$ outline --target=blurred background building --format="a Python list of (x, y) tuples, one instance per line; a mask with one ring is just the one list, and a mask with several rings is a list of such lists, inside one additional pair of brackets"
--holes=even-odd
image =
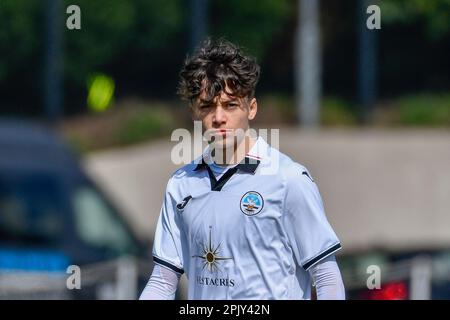
[[(343, 247), (338, 256), (349, 299), (450, 299), (450, 53), (450, 0), (354, 0), (342, 2), (321, 0), (188, 0), (74, 0), (2, 0), (0, 6), (0, 258), (0, 298), (136, 298), (151, 272), (151, 243), (167, 179), (177, 167), (170, 161), (170, 133), (178, 127), (192, 128), (191, 119), (184, 104), (175, 95), (178, 73), (184, 58), (206, 36), (223, 37), (244, 47), (247, 52), (256, 56), (263, 69), (257, 92), (259, 111), (254, 127), (280, 129), (280, 150), (310, 169), (321, 191), (328, 217), (342, 241)], [(66, 267), (71, 264), (81, 264), (83, 290), (66, 290)], [(368, 290), (367, 281), (372, 274), (370, 266), (380, 267), (381, 288)], [(49, 277), (57, 280), (49, 287)], [(183, 286), (178, 297), (184, 298)]]

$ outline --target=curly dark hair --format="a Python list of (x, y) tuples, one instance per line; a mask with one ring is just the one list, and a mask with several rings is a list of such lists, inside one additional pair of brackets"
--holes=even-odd
[(183, 100), (191, 101), (197, 99), (203, 90), (206, 90), (205, 101), (210, 102), (223, 91), (231, 96), (253, 98), (255, 93), (255, 89), (260, 75), (260, 68), (254, 57), (244, 54), (240, 48), (228, 41), (221, 39), (214, 41), (207, 39), (196, 49), (192, 56), (187, 57), (180, 73), (180, 78), (177, 93)]

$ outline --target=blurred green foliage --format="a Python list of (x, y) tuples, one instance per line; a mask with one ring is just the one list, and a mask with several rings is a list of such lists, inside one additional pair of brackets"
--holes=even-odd
[[(190, 26), (190, 0), (62, 0), (60, 26), (64, 32), (63, 36), (65, 109), (78, 114), (86, 111), (85, 83), (91, 73), (100, 72), (110, 75), (116, 83), (115, 97), (121, 98), (132, 95), (154, 98), (165, 88), (174, 98), (177, 72), (188, 49)], [(380, 82), (390, 89), (398, 84), (405, 84), (402, 92), (393, 90), (394, 94), (416, 92), (416, 88), (433, 92), (445, 91), (449, 79), (442, 71), (445, 60), (450, 32), (450, 0), (381, 0), (382, 28), (388, 32), (380, 36), (381, 40), (389, 38), (382, 48), (380, 63)], [(265, 107), (288, 123), (294, 122), (296, 112), (292, 97), (293, 69), (292, 53), (298, 0), (209, 0), (209, 33), (214, 37), (224, 37), (242, 46), (264, 66), (260, 86), (266, 89), (257, 93), (268, 95), (278, 82), (285, 99), (275, 98)], [(44, 52), (46, 0), (0, 0), (0, 94), (0, 104), (10, 112), (22, 108), (29, 113), (42, 114), (41, 102)], [(324, 47), (324, 72), (331, 81), (330, 88), (335, 91), (324, 93), (335, 96), (344, 95), (343, 90), (353, 91), (354, 80), (347, 66), (356, 59), (352, 46), (356, 43), (353, 5), (357, 0), (349, 4), (333, 4), (322, 2), (322, 21), (332, 21), (324, 29), (324, 39), (338, 39), (335, 47)], [(448, 123), (448, 97), (439, 97), (433, 96), (413, 96), (394, 100), (396, 118), (399, 123), (439, 125)], [(324, 98), (321, 119), (324, 125), (351, 125), (355, 124), (356, 110), (350, 102), (337, 98)], [(78, 5), (81, 10), (81, 30), (67, 30), (66, 25), (66, 8), (70, 5)], [(138, 137), (147, 135), (139, 122), (119, 139), (131, 141)], [(154, 117), (162, 117), (157, 121), (165, 121), (162, 115), (143, 115), (144, 121), (156, 134), (160, 130), (154, 122)], [(420, 50), (428, 40), (438, 41), (440, 50), (423, 49), (428, 54), (425, 58)], [(394, 26), (408, 25), (398, 34), (413, 44), (408, 47), (399, 41)], [(335, 65), (345, 66), (344, 72)], [(416, 36), (423, 38), (415, 44)]]
[[(163, 47), (172, 41), (174, 34), (182, 29), (183, 0), (135, 0), (131, 1), (115, 0), (63, 0), (60, 24), (65, 33), (64, 38), (64, 70), (67, 77), (82, 87), (90, 73), (112, 61), (132, 48), (151, 49)], [(45, 24), (45, 13), (47, 1), (39, 0), (1, 0), (0, 5), (0, 20), (2, 24), (0, 31), (0, 82), (22, 65), (26, 65), (33, 61), (32, 57), (42, 55), (40, 44), (44, 40)], [(81, 30), (68, 30), (65, 25), (68, 15), (65, 9), (70, 5), (78, 5), (81, 10)]]
[(224, 37), (246, 48), (251, 53), (261, 60), (265, 57), (268, 49), (274, 38), (278, 37), (281, 33), (286, 22), (289, 18), (295, 15), (295, 2), (283, 0), (249, 0), (245, 1), (239, 0), (217, 0), (215, 1), (210, 1), (212, 6), (211, 15), (211, 35), (218, 37)]
[(341, 98), (335, 97), (325, 97), (322, 102), (321, 115), (321, 124), (325, 126), (352, 126), (357, 124), (357, 119), (355, 110), (355, 106), (345, 100)]
[(87, 104), (90, 109), (95, 112), (103, 112), (108, 109), (114, 97), (114, 93), (115, 85), (114, 80), (110, 77), (104, 74), (97, 73), (92, 75), (88, 80), (87, 86), (88, 92)]
[(80, 5), (82, 17), (82, 29), (75, 32), (66, 29), (65, 44), (66, 73), (69, 79), (73, 79), (77, 84), (84, 84), (89, 73), (115, 60), (121, 55), (126, 55), (128, 51), (137, 48), (141, 50), (148, 50), (166, 46), (172, 41), (174, 36), (181, 28), (181, 22), (182, 8), (180, 0), (154, 0), (150, 1), (140, 0), (129, 1), (117, 0), (98, 0), (94, 1), (88, 0), (65, 0), (66, 5), (75, 4)]
[(75, 117), (64, 122), (60, 125), (59, 129), (61, 133), (70, 144), (79, 152), (84, 153), (96, 150), (120, 146), (124, 146), (147, 141), (161, 137), (166, 136), (176, 128), (182, 126), (186, 126), (185, 118), (180, 117), (180, 112), (173, 105), (156, 101), (128, 100), (124, 100), (113, 104), (109, 109), (100, 114), (93, 114), (86, 116)]
[(0, 0), (0, 19), (1, 23), (0, 32), (0, 83), (5, 79), (7, 75), (17, 69), (23, 64), (32, 60), (33, 55), (37, 53), (40, 39), (39, 34), (40, 29), (38, 26), (42, 19), (39, 14), (39, 10), (41, 6), (41, 1), (37, 0)]
[(439, 39), (449, 35), (450, 33), (450, 0), (383, 0), (379, 2), (381, 10), (383, 23), (389, 24), (398, 23), (409, 24), (423, 20), (426, 26), (428, 36), (433, 39)]
[(123, 47), (126, 43), (135, 18), (136, 13), (131, 2), (119, 0), (100, 0), (96, 1), (82, 0), (73, 1), (68, 0), (64, 1), (66, 5), (75, 4), (79, 6), (81, 10), (81, 30), (73, 31), (64, 28), (65, 32), (64, 40), (65, 44), (64, 53), (66, 62), (64, 65), (66, 77), (80, 85), (84, 85), (89, 74), (94, 70), (103, 64), (107, 64), (118, 55)]
[(119, 143), (125, 145), (143, 141), (153, 138), (161, 137), (169, 134), (172, 130), (176, 128), (174, 118), (167, 110), (161, 109), (148, 108), (140, 110), (141, 112), (134, 114), (125, 122), (121, 123), (117, 132), (117, 139)]
[[(83, 86), (89, 74), (102, 66), (107, 65), (122, 55), (126, 55), (128, 51), (137, 50), (151, 51), (171, 45), (177, 33), (188, 29), (189, 2), (181, 0), (135, 0), (131, 1), (115, 0), (63, 0), (61, 26), (65, 32), (64, 41), (64, 70), (67, 78), (77, 84)], [(224, 36), (244, 45), (250, 51), (259, 57), (263, 56), (272, 38), (280, 32), (283, 20), (290, 13), (288, 1), (269, 0), (251, 1), (229, 0), (225, 1), (212, 1), (211, 33), (215, 36)], [(2, 0), (0, 4), (0, 20), (2, 24), (0, 31), (0, 82), (10, 73), (15, 71), (17, 67), (28, 64), (33, 56), (39, 55), (39, 44), (43, 40), (45, 28), (45, 8), (47, 1), (37, 0)], [(81, 10), (81, 30), (68, 30), (65, 26), (67, 15), (64, 9), (70, 5), (78, 5)], [(150, 53), (147, 60), (151, 60)]]
[[(294, 96), (282, 94), (269, 94), (258, 98), (258, 113), (255, 122), (258, 125), (274, 125), (279, 124), (288, 125), (297, 125), (297, 119), (295, 101)], [(339, 126), (357, 126), (356, 105), (347, 100), (334, 96), (327, 96), (322, 98), (320, 113), (320, 124), (326, 127)]]
[[(66, 77), (82, 87), (89, 73), (93, 72), (130, 51), (148, 51), (150, 61), (152, 51), (169, 46), (177, 39), (176, 35), (183, 31), (188, 38), (190, 8), (189, 1), (177, 0), (135, 0), (131, 1), (115, 0), (63, 0), (61, 26), (65, 30), (64, 45), (65, 62), (64, 67)], [(216, 37), (225, 37), (242, 45), (261, 60), (266, 56), (267, 51), (275, 38), (280, 36), (287, 22), (296, 16), (296, 0), (210, 0), (209, 32)], [(35, 60), (41, 53), (45, 27), (44, 20), (47, 1), (39, 0), (1, 0), (0, 5), (0, 20), (2, 24), (0, 31), (0, 83), (11, 73)], [(447, 36), (450, 31), (450, 0), (384, 0), (379, 3), (382, 9), (383, 24), (408, 23), (425, 18), (430, 37), (437, 38)], [(81, 8), (82, 30), (72, 31), (65, 28), (66, 17), (65, 8), (74, 4)]]
[[(446, 127), (450, 128), (450, 94), (445, 94), (432, 93), (428, 94), (420, 94), (403, 96), (396, 98), (381, 101), (375, 106), (376, 112), (373, 122), (374, 126), (411, 126)], [(277, 124), (290, 125), (296, 125), (295, 101), (293, 96), (277, 94), (272, 94), (258, 98), (259, 111), (255, 121), (258, 125), (262, 124), (271, 125)], [(325, 96), (322, 100), (320, 114), (320, 122), (323, 127), (350, 127), (358, 125), (358, 109), (356, 104), (348, 100), (335, 96)]]
[[(103, 113), (77, 117), (67, 120), (61, 124), (60, 130), (65, 138), (80, 152), (84, 153), (107, 148), (130, 145), (137, 143), (149, 141), (167, 136), (175, 129), (181, 127), (189, 127), (191, 120), (187, 110), (179, 109), (185, 107), (177, 103), (170, 103), (158, 101), (127, 100), (116, 103), (109, 109)], [(378, 112), (374, 122), (375, 126), (389, 127), (402, 126), (432, 126), (450, 128), (450, 94), (443, 95), (435, 94), (423, 94), (397, 98), (382, 102), (377, 107)], [(270, 94), (258, 98), (258, 114), (251, 127), (262, 128), (296, 125), (295, 104), (293, 96), (280, 94)], [(321, 118), (321, 124), (325, 127), (352, 127), (358, 125), (356, 114), (356, 105), (347, 100), (338, 97), (330, 96), (322, 99)]]
[(422, 94), (424, 95), (416, 95), (399, 98), (394, 103), (394, 109), (396, 109), (398, 114), (396, 121), (398, 124), (414, 126), (431, 126), (450, 127), (450, 94), (440, 95)]

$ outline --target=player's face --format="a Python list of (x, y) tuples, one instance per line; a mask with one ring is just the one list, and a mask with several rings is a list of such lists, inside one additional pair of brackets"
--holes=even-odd
[(241, 143), (242, 139), (249, 128), (249, 121), (255, 118), (257, 110), (257, 103), (255, 98), (250, 99), (246, 97), (241, 98), (231, 96), (222, 91), (210, 104), (204, 100), (205, 95), (204, 91), (195, 102), (191, 105), (191, 109), (194, 120), (202, 121), (203, 130), (206, 137), (213, 137), (215, 147), (220, 148), (234, 148)]

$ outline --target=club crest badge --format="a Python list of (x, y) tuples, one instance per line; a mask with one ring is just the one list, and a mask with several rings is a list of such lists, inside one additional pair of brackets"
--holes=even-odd
[(264, 202), (263, 198), (258, 192), (254, 191), (250, 191), (246, 193), (245, 193), (241, 199), (240, 204), (240, 208), (243, 213), (249, 216), (253, 216), (259, 214), (263, 208), (264, 204)]

